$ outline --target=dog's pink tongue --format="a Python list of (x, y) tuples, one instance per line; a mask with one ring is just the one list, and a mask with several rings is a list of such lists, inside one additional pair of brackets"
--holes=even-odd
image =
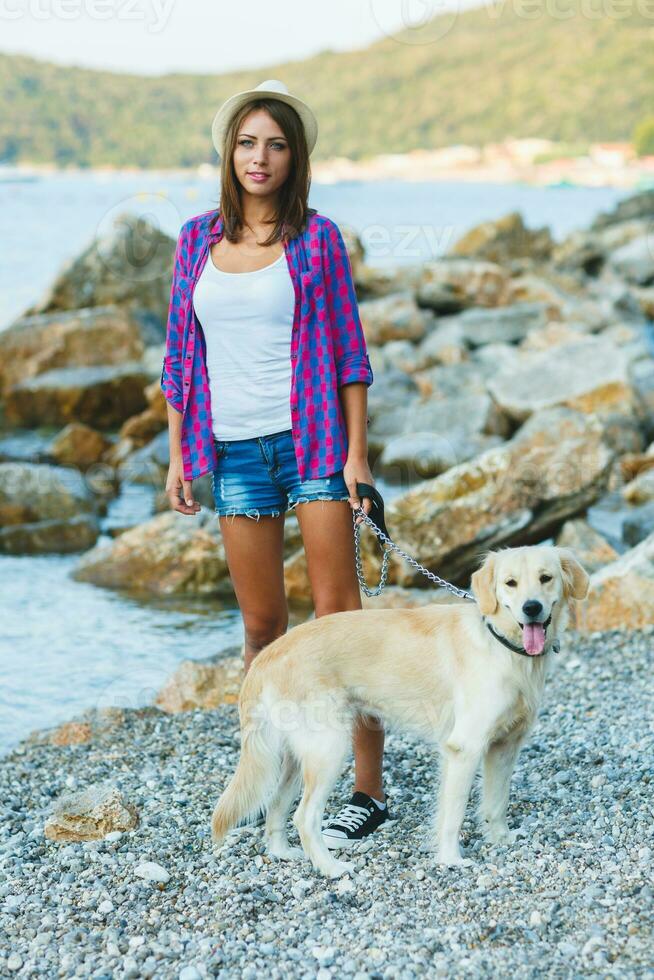
[(523, 626), (523, 645), (526, 652), (531, 655), (537, 655), (541, 653), (544, 647), (545, 641), (545, 630), (542, 623), (535, 623), (531, 624), (527, 624)]

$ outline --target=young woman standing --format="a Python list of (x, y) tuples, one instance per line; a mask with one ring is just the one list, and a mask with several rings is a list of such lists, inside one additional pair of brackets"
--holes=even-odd
[[(189, 219), (181, 229), (176, 251), (161, 385), (169, 405), (170, 466), (166, 487), (172, 509), (193, 516), (201, 506), (192, 497), (192, 480), (210, 471), (230, 576), (244, 624), (246, 671), (259, 651), (289, 627), (283, 564), (285, 510), (295, 509), (302, 536), (316, 616), (362, 607), (355, 565), (352, 507), (370, 511), (370, 499), (358, 499), (356, 481), (375, 486), (367, 458), (367, 388), (373, 379), (359, 316), (349, 260), (338, 225), (309, 207), (310, 157), (317, 138), (317, 122), (310, 108), (275, 79), (229, 98), (216, 113), (211, 133), (221, 160), (220, 208)], [(377, 828), (389, 815), (382, 783), (383, 730), (377, 719), (364, 717), (354, 731), (355, 786), (353, 795), (323, 832), (331, 849), (348, 847)]]

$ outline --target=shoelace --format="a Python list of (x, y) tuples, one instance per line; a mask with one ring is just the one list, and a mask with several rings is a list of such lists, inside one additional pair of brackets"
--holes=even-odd
[(355, 831), (363, 824), (370, 814), (366, 808), (357, 805), (347, 804), (341, 810), (333, 822), (333, 824), (344, 826), (349, 830)]

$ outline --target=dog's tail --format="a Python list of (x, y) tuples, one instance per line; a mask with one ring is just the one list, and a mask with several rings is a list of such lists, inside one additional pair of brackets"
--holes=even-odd
[(241, 753), (236, 770), (217, 803), (212, 816), (212, 841), (215, 846), (221, 843), (227, 833), (241, 821), (254, 815), (269, 802), (280, 779), (282, 759), (282, 742), (281, 733), (273, 724), (262, 700), (258, 697), (254, 703), (243, 699), (245, 687), (242, 691), (240, 704), (241, 722)]

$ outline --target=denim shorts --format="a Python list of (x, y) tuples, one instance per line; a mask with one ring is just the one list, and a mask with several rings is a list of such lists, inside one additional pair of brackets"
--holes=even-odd
[(216, 467), (212, 473), (212, 483), (216, 514), (220, 516), (234, 516), (242, 514), (257, 520), (264, 515), (277, 516), (300, 503), (316, 500), (348, 500), (350, 495), (344, 480), (342, 469), (329, 476), (302, 481), (299, 475), (291, 428), (271, 434), (240, 440), (214, 440), (217, 456)]

